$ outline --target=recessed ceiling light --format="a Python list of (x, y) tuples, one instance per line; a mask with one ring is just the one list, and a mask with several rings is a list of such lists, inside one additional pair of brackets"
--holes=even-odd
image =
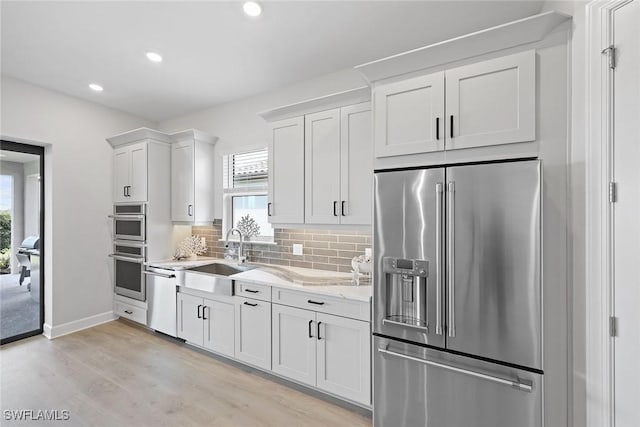
[(251, 17), (255, 17), (259, 16), (262, 12), (262, 8), (259, 3), (258, 3), (254, 1), (248, 1), (243, 4), (243, 9), (245, 13), (246, 14)]
[(94, 91), (99, 92), (103, 91), (103, 87), (100, 85), (94, 83), (90, 83), (92, 84), (89, 84), (90, 89), (92, 89)]
[(163, 59), (161, 55), (157, 53), (153, 52), (148, 52), (147, 51), (146, 56), (150, 61), (155, 62), (157, 63), (162, 62)]

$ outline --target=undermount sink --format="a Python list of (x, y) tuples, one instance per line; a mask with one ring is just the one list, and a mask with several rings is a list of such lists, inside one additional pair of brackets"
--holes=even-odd
[(233, 296), (233, 280), (229, 276), (256, 268), (255, 266), (241, 265), (232, 265), (220, 263), (214, 263), (185, 270), (184, 279), (184, 286), (190, 288), (221, 295)]

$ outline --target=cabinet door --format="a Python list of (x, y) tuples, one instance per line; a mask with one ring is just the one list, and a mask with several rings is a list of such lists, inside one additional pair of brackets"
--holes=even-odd
[(341, 224), (371, 224), (372, 218), (371, 208), (372, 204), (373, 164), (373, 147), (371, 121), (371, 109), (369, 102), (341, 108), (341, 187), (340, 220)]
[[(453, 149), (531, 141), (535, 140), (535, 50), (524, 52), (457, 68), (446, 71), (446, 131), (447, 139), (446, 150)], [(453, 133), (450, 127), (453, 120)]]
[(317, 345), (317, 387), (324, 390), (364, 404), (370, 404), (371, 397), (370, 376), (370, 323), (321, 313), (317, 313), (318, 330)]
[(271, 369), (271, 303), (245, 298), (238, 298), (238, 304), (236, 308), (235, 337), (235, 357), (240, 360), (265, 369)]
[(314, 386), (316, 382), (316, 333), (315, 312), (281, 305), (272, 304), (272, 322), (273, 342), (272, 347), (273, 355), (272, 359), (273, 371), (291, 379)]
[(374, 125), (375, 157), (383, 157), (438, 151), (444, 150), (443, 120), (444, 116), (444, 71), (378, 86), (374, 90)]
[(114, 149), (113, 166), (114, 175), (113, 196), (114, 203), (124, 202), (128, 201), (127, 192), (127, 187), (129, 184), (130, 162), (129, 148), (127, 146), (122, 148)]
[(340, 112), (340, 108), (311, 114), (305, 116), (305, 223), (314, 224), (338, 224), (340, 219)]
[(271, 135), (269, 143), (269, 163), (268, 167), (269, 181), (268, 187), (269, 199), (269, 222), (285, 224), (304, 224), (304, 134), (304, 117), (290, 119), (271, 123)]
[(232, 357), (235, 355), (234, 342), (235, 304), (231, 302), (216, 301), (204, 299), (203, 317), (204, 323), (204, 347), (226, 355)]
[(194, 216), (194, 141), (188, 141), (172, 144), (171, 159), (171, 215), (173, 221), (182, 221), (193, 222)]
[(147, 161), (147, 143), (140, 143), (129, 147), (130, 151), (130, 181), (128, 185), (130, 186), (128, 194), (127, 201), (134, 202), (142, 202), (147, 201), (147, 174), (148, 170)]
[(203, 332), (204, 324), (201, 315), (204, 304), (203, 299), (186, 294), (178, 293), (177, 297), (178, 337), (195, 344), (201, 346), (203, 345)]

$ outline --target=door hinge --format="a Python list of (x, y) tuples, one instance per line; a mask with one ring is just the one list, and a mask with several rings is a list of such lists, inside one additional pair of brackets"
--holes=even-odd
[(617, 202), (617, 183), (615, 182), (610, 182), (609, 185), (609, 203), (613, 203)]
[(614, 45), (611, 45), (601, 51), (602, 54), (606, 54), (608, 56), (609, 62), (609, 68), (611, 69), (615, 69), (616, 63), (616, 49)]
[(614, 316), (611, 316), (609, 320), (609, 328), (610, 336), (613, 337), (617, 337), (618, 333), (618, 318)]

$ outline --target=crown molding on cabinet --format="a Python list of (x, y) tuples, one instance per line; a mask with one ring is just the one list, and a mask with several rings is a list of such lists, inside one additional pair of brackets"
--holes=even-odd
[(172, 141), (171, 137), (167, 134), (148, 128), (144, 127), (134, 130), (125, 132), (106, 139), (113, 147), (115, 147), (140, 141), (150, 139), (165, 143), (171, 143)]
[(168, 134), (155, 130), (143, 127), (135, 130), (125, 132), (106, 139), (113, 147), (129, 144), (150, 139), (159, 142), (169, 144), (176, 142), (188, 140), (193, 140), (213, 144), (217, 143), (218, 137), (210, 135), (202, 131), (195, 129), (190, 129)]
[(216, 136), (212, 136), (202, 131), (195, 129), (189, 129), (170, 134), (171, 142), (177, 142), (187, 140), (193, 140), (213, 144), (217, 143), (218, 137)]
[(550, 11), (469, 34), (405, 52), (356, 66), (355, 69), (362, 73), (369, 84), (388, 78), (421, 70), (467, 58), (539, 41), (543, 39), (561, 24), (571, 19), (571, 16), (555, 11)]
[(258, 113), (263, 119), (269, 122), (285, 119), (330, 109), (338, 107), (370, 101), (371, 97), (371, 89), (368, 85), (356, 88), (331, 94), (279, 107)]

